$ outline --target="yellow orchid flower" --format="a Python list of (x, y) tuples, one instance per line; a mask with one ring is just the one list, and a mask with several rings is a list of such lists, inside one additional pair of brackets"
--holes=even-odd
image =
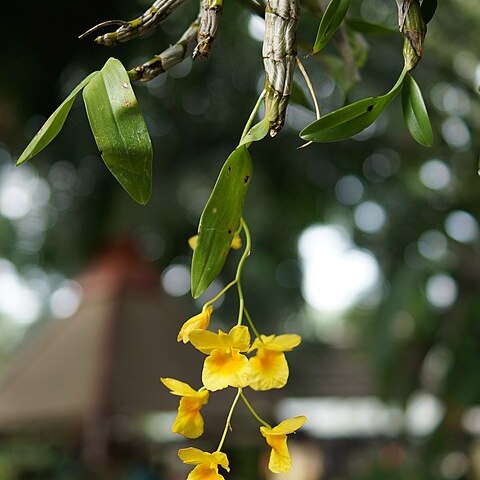
[(188, 438), (197, 438), (203, 434), (204, 428), (204, 421), (200, 411), (203, 405), (208, 403), (209, 393), (206, 389), (195, 390), (188, 384), (172, 378), (161, 378), (162, 383), (169, 389), (171, 394), (182, 397), (180, 399), (177, 416), (172, 426), (172, 432), (180, 434)]
[(279, 336), (273, 335), (268, 336), (262, 335), (254, 341), (250, 350), (257, 350), (256, 356), (252, 357), (249, 361), (252, 368), (252, 378), (249, 385), (253, 390), (262, 391), (272, 389), (276, 389), (284, 387), (287, 382), (289, 374), (289, 370), (287, 361), (283, 352), (290, 351), (301, 343), (301, 336), (294, 334), (284, 334)]
[(185, 322), (181, 328), (177, 337), (177, 342), (183, 341), (183, 343), (188, 343), (189, 339), (189, 336), (192, 331), (197, 329), (204, 330), (208, 328), (210, 321), (211, 314), (213, 311), (213, 305), (203, 306), (202, 312), (192, 317)]
[(204, 385), (208, 390), (213, 391), (223, 389), (229, 386), (243, 388), (249, 384), (251, 376), (251, 368), (248, 360), (246, 356), (240, 353), (248, 351), (250, 344), (250, 334), (246, 326), (241, 326), (235, 325), (228, 334), (219, 329), (218, 334), (205, 330), (195, 330), (190, 333), (189, 338), (193, 346), (209, 356), (205, 359), (202, 374), (202, 380)]
[(261, 434), (265, 437), (267, 444), (272, 448), (269, 460), (269, 469), (274, 473), (278, 473), (287, 472), (291, 467), (291, 460), (287, 445), (287, 435), (293, 433), (300, 428), (306, 421), (306, 416), (298, 416), (292, 418), (286, 419), (276, 426), (272, 428), (261, 426), (260, 429)]
[(194, 469), (190, 472), (186, 480), (224, 480), (224, 477), (218, 473), (218, 465), (222, 466), (225, 470), (230, 471), (228, 459), (225, 453), (218, 451), (211, 453), (192, 447), (191, 447), (178, 450), (178, 457), (186, 464), (196, 465)]

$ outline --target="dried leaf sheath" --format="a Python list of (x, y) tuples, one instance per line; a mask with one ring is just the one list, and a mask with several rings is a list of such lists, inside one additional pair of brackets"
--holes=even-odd
[[(114, 32), (110, 32), (101, 36), (98, 36), (95, 40), (96, 43), (110, 46), (120, 43), (125, 42), (137, 37), (142, 36), (154, 30), (158, 24), (164, 20), (179, 6), (185, 1), (183, 0), (156, 0), (150, 8), (141, 16), (133, 20), (124, 23)], [(98, 27), (103, 26), (101, 23)]]
[(198, 35), (198, 43), (193, 54), (194, 58), (198, 56), (203, 59), (207, 57), (212, 43), (216, 34), (223, 8), (223, 0), (200, 0), (200, 25)]
[(198, 17), (183, 34), (181, 38), (174, 44), (158, 55), (156, 55), (150, 60), (134, 68), (128, 72), (131, 80), (148, 81), (163, 73), (184, 60), (191, 51), (197, 40), (197, 36), (199, 27), (199, 21), (200, 17)]
[(268, 0), (265, 12), (265, 33), (263, 47), (263, 55), (265, 74), (265, 88), (266, 92), (265, 103), (265, 116), (270, 122), (270, 135), (274, 136), (283, 126), (290, 95), (294, 71), (296, 63), (296, 34), (299, 12), (299, 0)]

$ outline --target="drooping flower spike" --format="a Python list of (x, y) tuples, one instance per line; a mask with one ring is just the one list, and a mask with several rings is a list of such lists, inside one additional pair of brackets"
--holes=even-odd
[(202, 381), (205, 387), (211, 391), (216, 391), (230, 386), (240, 388), (246, 387), (249, 383), (251, 378), (251, 368), (247, 357), (239, 352), (245, 352), (249, 350), (250, 344), (250, 334), (247, 326), (240, 326), (236, 325), (227, 334), (219, 329), (218, 334), (204, 330), (195, 330), (190, 333), (189, 338), (193, 346), (208, 356), (205, 360), (202, 373)]
[(202, 330), (206, 330), (210, 323), (210, 318), (213, 311), (213, 305), (208, 305), (203, 307), (202, 312), (192, 317), (185, 322), (181, 328), (178, 335), (177, 340), (178, 342), (183, 341), (183, 343), (188, 343), (189, 339), (189, 336), (192, 331), (197, 329)]
[(179, 404), (177, 416), (172, 426), (172, 432), (177, 433), (192, 439), (197, 438), (203, 434), (204, 428), (204, 421), (200, 411), (203, 405), (208, 403), (209, 393), (206, 389), (195, 390), (188, 384), (172, 378), (161, 378), (162, 383), (169, 389), (171, 394), (181, 396)]
[(301, 336), (294, 334), (284, 334), (279, 336), (273, 335), (268, 336), (262, 335), (253, 342), (250, 351), (257, 350), (256, 355), (249, 360), (252, 370), (252, 378), (249, 386), (253, 389), (259, 391), (282, 388), (286, 385), (289, 375), (289, 370), (287, 361), (283, 352), (287, 352), (299, 345), (301, 341)]
[(270, 455), (268, 468), (274, 473), (278, 473), (287, 472), (291, 467), (291, 459), (287, 445), (287, 435), (293, 433), (300, 428), (306, 421), (306, 416), (298, 416), (292, 418), (286, 419), (276, 426), (272, 428), (268, 428), (264, 426), (260, 426), (260, 432), (265, 438), (267, 443), (272, 449)]
[(228, 459), (225, 453), (218, 451), (211, 453), (192, 447), (191, 447), (178, 450), (178, 457), (186, 464), (196, 465), (194, 469), (190, 472), (186, 480), (225, 480), (223, 476), (218, 473), (218, 465), (222, 466), (225, 470), (230, 471)]

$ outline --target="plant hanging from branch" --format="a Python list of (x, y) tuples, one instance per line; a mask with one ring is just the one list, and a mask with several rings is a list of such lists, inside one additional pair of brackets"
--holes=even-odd
[[(189, 241), (193, 251), (191, 271), (191, 294), (197, 299), (220, 274), (231, 250), (244, 247), (234, 277), (223, 290), (205, 303), (201, 311), (179, 327), (178, 341), (190, 344), (205, 355), (200, 388), (192, 387), (179, 379), (161, 378), (172, 395), (180, 397), (178, 413), (171, 430), (192, 439), (200, 437), (205, 429), (201, 409), (216, 391), (232, 387), (237, 392), (226, 416), (225, 428), (215, 451), (206, 452), (194, 447), (180, 449), (178, 454), (182, 462), (194, 466), (187, 479), (222, 479), (219, 468), (229, 472), (229, 461), (222, 449), (230, 428), (234, 410), (240, 399), (259, 423), (259, 433), (271, 448), (269, 467), (275, 473), (289, 471), (291, 464), (286, 437), (301, 428), (307, 418), (300, 416), (284, 420), (274, 427), (260, 416), (248, 399), (247, 388), (259, 391), (283, 388), (288, 381), (289, 371), (286, 354), (301, 344), (301, 337), (294, 333), (277, 335), (260, 333), (248, 311), (242, 288), (242, 273), (252, 247), (250, 232), (243, 211), (253, 173), (250, 146), (268, 135), (275, 137), (283, 128), (289, 102), (295, 91), (293, 73), (298, 65), (312, 95), (317, 119), (301, 130), (300, 137), (309, 142), (333, 142), (350, 138), (371, 125), (400, 93), (405, 123), (413, 138), (422, 145), (431, 146), (433, 142), (432, 130), (420, 89), (411, 74), (423, 55), (427, 25), (436, 10), (437, 0), (397, 0), (399, 30), (404, 37), (403, 68), (395, 85), (384, 95), (362, 99), (321, 116), (312, 83), (297, 56), (297, 28), (300, 12), (299, 0), (267, 0), (265, 7), (254, 2), (249, 5), (266, 20), (262, 55), (265, 73), (264, 88), (252, 110), (238, 144), (225, 161), (199, 221), (198, 234)], [(48, 119), (20, 156), (16, 165), (24, 163), (45, 148), (60, 132), (76, 97), (81, 91), (91, 129), (103, 161), (120, 184), (136, 202), (146, 206), (151, 195), (153, 150), (148, 130), (130, 82), (151, 80), (181, 62), (190, 54), (195, 58), (206, 58), (211, 51), (223, 9), (223, 0), (201, 0), (198, 14), (176, 43), (146, 62), (127, 71), (119, 60), (110, 58), (100, 70), (92, 73), (83, 80)], [(314, 56), (333, 40), (339, 29), (347, 28), (367, 34), (391, 33), (392, 28), (347, 17), (351, 0), (331, 0), (324, 11), (310, 7), (309, 14), (320, 15), (318, 33), (309, 54)], [(83, 37), (103, 27), (118, 26), (116, 30), (97, 37), (95, 43), (111, 46), (148, 34), (182, 4), (184, 0), (157, 0), (142, 16), (131, 21), (106, 21), (87, 31)], [(208, 330), (216, 301), (235, 290), (238, 298), (238, 315), (228, 332)], [(264, 107), (264, 118), (254, 123), (262, 103)]]

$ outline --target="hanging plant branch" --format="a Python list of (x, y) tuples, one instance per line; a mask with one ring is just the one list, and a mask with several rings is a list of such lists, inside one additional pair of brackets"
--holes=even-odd
[(170, 46), (160, 54), (156, 55), (151, 59), (141, 65), (135, 67), (127, 72), (132, 81), (149, 81), (161, 74), (167, 71), (187, 58), (192, 51), (197, 41), (197, 37), (199, 30), (200, 15), (187, 29), (176, 43)]
[(185, 1), (183, 0), (156, 0), (150, 8), (142, 15), (131, 21), (122, 21), (116, 20), (103, 22), (93, 27), (78, 37), (82, 38), (105, 26), (109, 26), (113, 24), (122, 24), (116, 31), (107, 33), (95, 38), (95, 42), (102, 45), (113, 46), (150, 33), (175, 10)]

